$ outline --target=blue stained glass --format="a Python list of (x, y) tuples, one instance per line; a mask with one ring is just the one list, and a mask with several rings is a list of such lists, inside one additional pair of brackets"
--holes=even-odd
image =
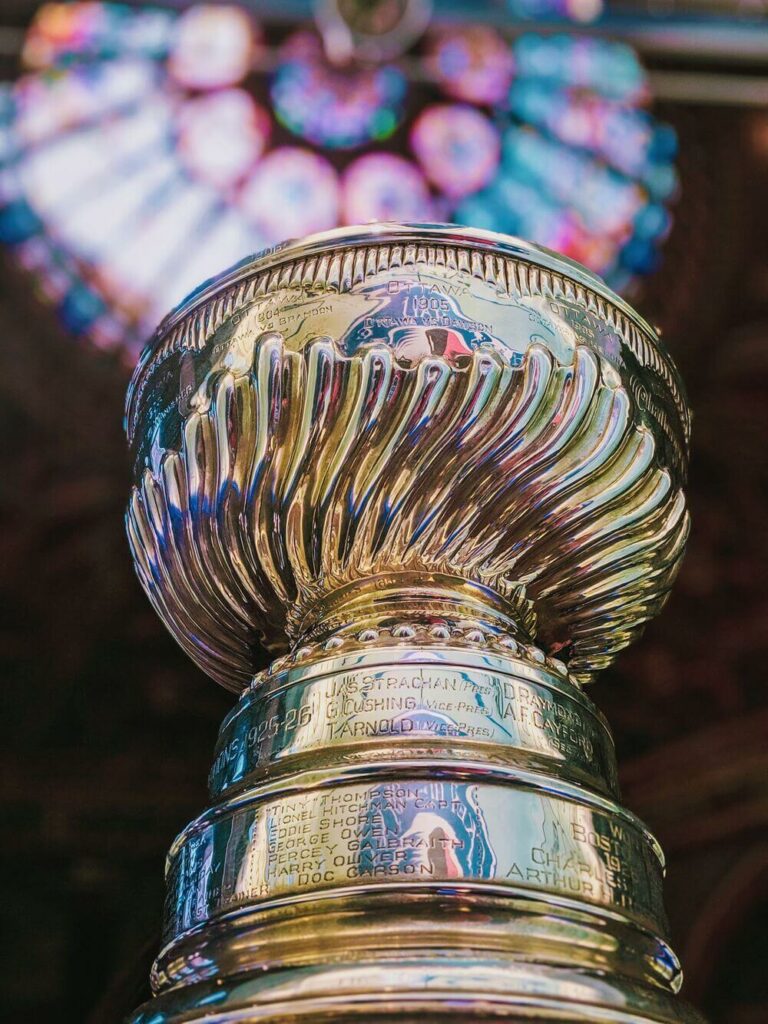
[(42, 222), (24, 199), (17, 199), (0, 210), (0, 242), (10, 245), (14, 245), (29, 239), (43, 230)]
[(64, 325), (67, 329), (75, 333), (81, 333), (86, 330), (103, 315), (108, 311), (104, 302), (97, 293), (83, 285), (77, 283), (66, 295), (59, 307), (59, 314)]

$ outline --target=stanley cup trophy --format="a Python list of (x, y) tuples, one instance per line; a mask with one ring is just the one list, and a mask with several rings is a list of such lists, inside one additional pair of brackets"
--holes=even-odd
[[(160, 617), (196, 663), (240, 698), (222, 725), (210, 779), (212, 806), (182, 832), (168, 855), (164, 940), (151, 977), (156, 996), (132, 1016), (133, 1024), (288, 1022), (521, 1021), (682, 1024), (702, 1019), (677, 997), (681, 966), (667, 943), (662, 897), (663, 854), (643, 824), (619, 803), (612, 735), (584, 688), (662, 607), (676, 574), (689, 528), (684, 492), (690, 419), (676, 369), (654, 331), (599, 279), (563, 257), (508, 237), (445, 225), (381, 225), (337, 231), (268, 250), (200, 289), (162, 325), (135, 373), (126, 413), (135, 480), (126, 523), (139, 577)], [(264, 647), (275, 660), (256, 672)]]

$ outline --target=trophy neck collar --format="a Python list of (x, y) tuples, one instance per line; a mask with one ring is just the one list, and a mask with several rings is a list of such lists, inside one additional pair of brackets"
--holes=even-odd
[(535, 625), (535, 617), (522, 587), (515, 588), (506, 596), (478, 583), (437, 573), (401, 572), (367, 576), (324, 595), (301, 613), (295, 612), (289, 627), (295, 650), (305, 644), (325, 643), (354, 632), (362, 637), (384, 630), (407, 639), (410, 630), (429, 628), (437, 639), (447, 639), (456, 630), (509, 636), (523, 643), (530, 643)]

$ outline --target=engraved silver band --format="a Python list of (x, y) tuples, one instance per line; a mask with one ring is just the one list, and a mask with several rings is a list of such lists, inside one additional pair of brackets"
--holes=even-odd
[(425, 778), (423, 764), (400, 763), (390, 777), (383, 777), (382, 765), (361, 765), (343, 772), (309, 772), (293, 776), (291, 792), (276, 783), (264, 785), (213, 809), (186, 829), (169, 853), (167, 876), (168, 897), (165, 933), (169, 940), (229, 910), (328, 891), (385, 886), (474, 886), (519, 893), (531, 890), (571, 898), (598, 910), (605, 909), (658, 933), (665, 921), (661, 898), (662, 853), (639, 821), (612, 801), (531, 772), (467, 763), (462, 767), (449, 763), (432, 763)]
[(577, 782), (602, 793), (616, 795), (615, 760), (612, 739), (602, 715), (575, 685), (523, 660), (453, 648), (399, 646), (367, 652), (363, 650), (303, 666), (297, 665), (263, 681), (244, 695), (222, 725), (210, 778), (211, 795), (215, 797), (234, 787), (319, 761), (326, 767), (365, 761), (419, 757), (518, 764)]

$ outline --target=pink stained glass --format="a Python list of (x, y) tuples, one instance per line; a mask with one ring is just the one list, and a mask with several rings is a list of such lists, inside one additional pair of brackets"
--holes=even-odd
[(497, 130), (489, 118), (473, 107), (457, 104), (441, 104), (428, 107), (419, 115), (411, 130), (411, 145), (427, 178), (450, 198), (457, 199), (483, 188), (492, 178), (498, 166), (500, 157), (500, 142)]
[(192, 89), (211, 89), (237, 84), (249, 73), (259, 41), (256, 26), (246, 11), (238, 6), (203, 4), (188, 8), (180, 17), (175, 28), (168, 64), (170, 75), (181, 84)]
[(239, 205), (267, 240), (267, 244), (285, 239), (335, 227), (338, 223), (340, 194), (338, 174), (328, 160), (310, 150), (299, 147), (281, 147), (270, 152), (261, 160), (245, 183), (239, 197)]
[(396, 155), (385, 153), (371, 153), (357, 159), (345, 171), (342, 181), (342, 214), (344, 222), (352, 224), (391, 220), (414, 221), (431, 220), (434, 215), (434, 205), (427, 182), (422, 173), (411, 161)]
[(250, 94), (239, 88), (231, 88), (201, 95), (189, 100), (182, 105), (177, 116), (177, 142), (182, 162), (194, 176), (216, 187), (227, 189), (242, 181), (266, 150), (271, 130), (271, 121), (267, 112), (253, 100)]
[(486, 105), (498, 104), (504, 101), (509, 90), (514, 70), (514, 61), (510, 47), (506, 40), (492, 28), (478, 25), (466, 25), (459, 28), (445, 30), (434, 35), (430, 42), (426, 57), (428, 66), (437, 79), (442, 89), (448, 96), (468, 102)]

